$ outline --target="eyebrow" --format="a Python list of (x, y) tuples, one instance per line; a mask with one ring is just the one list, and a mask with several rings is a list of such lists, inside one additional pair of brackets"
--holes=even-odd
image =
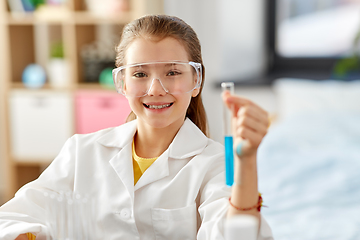
[(181, 64), (174, 62), (170, 63), (147, 63), (136, 65), (131, 67), (131, 69), (136, 70), (147, 70), (152, 67), (149, 66), (151, 65), (163, 67), (173, 67), (175, 66), (180, 69), (183, 68), (185, 68), (185, 65), (183, 64)]
[(165, 65), (166, 67), (170, 67), (175, 66), (179, 68), (185, 68), (186, 65), (177, 63), (170, 63)]

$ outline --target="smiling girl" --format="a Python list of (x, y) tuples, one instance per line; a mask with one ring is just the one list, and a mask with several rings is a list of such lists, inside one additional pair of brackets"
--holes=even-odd
[(258, 239), (272, 239), (270, 227), (260, 215), (261, 201), (257, 186), (256, 154), (258, 146), (267, 132), (268, 120), (267, 113), (249, 100), (228, 93), (223, 95), (224, 102), (232, 109), (235, 123), (234, 134), (235, 145), (247, 139), (241, 154), (235, 156), (235, 182), (232, 188), (225, 186), (224, 159), (224, 147), (208, 138), (208, 127), (201, 96), (205, 73), (202, 60), (200, 43), (194, 30), (179, 18), (162, 15), (141, 17), (124, 28), (120, 43), (117, 47), (116, 67), (113, 71), (114, 82), (118, 92), (126, 96), (132, 110), (127, 123), (117, 127), (102, 130), (91, 134), (75, 135), (67, 141), (59, 155), (38, 179), (24, 186), (14, 198), (0, 208), (0, 240), (27, 239), (26, 233), (35, 235), (37, 240), (43, 238), (49, 230), (46, 226), (46, 213), (42, 196), (43, 191), (64, 192), (72, 191), (81, 194), (87, 194), (98, 203), (97, 210), (99, 214), (93, 217), (97, 228), (102, 229), (103, 239), (223, 239), (224, 220), (238, 214), (251, 214), (260, 220)]

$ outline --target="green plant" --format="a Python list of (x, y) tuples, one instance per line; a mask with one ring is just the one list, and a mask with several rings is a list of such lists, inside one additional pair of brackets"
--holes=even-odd
[(356, 35), (354, 39), (352, 51), (352, 55), (348, 57), (342, 58), (337, 61), (333, 69), (333, 73), (335, 77), (342, 79), (346, 79), (349, 75), (356, 73), (358, 76), (360, 73), (360, 54), (358, 50), (360, 45), (360, 30)]
[(50, 52), (50, 57), (53, 58), (64, 58), (64, 56), (63, 43), (61, 42), (55, 42), (51, 45)]
[(45, 0), (31, 0), (32, 4), (35, 8), (39, 7), (40, 5), (44, 5), (45, 4)]
[(353, 56), (341, 59), (335, 64), (334, 70), (334, 74), (338, 77), (345, 77), (348, 73), (353, 72), (360, 71), (360, 60), (358, 56), (357, 55), (353, 55)]

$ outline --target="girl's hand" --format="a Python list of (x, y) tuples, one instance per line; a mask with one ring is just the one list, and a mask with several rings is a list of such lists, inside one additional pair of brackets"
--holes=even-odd
[(26, 234), (22, 234), (18, 236), (15, 240), (28, 240), (28, 238)]
[(239, 153), (237, 147), (240, 142), (241, 145), (240, 158), (255, 155), (258, 147), (266, 134), (269, 124), (269, 120), (268, 113), (256, 104), (249, 100), (235, 95), (231, 95), (229, 92), (225, 92), (222, 97), (224, 102), (227, 106), (232, 112), (233, 120), (232, 124), (233, 128), (233, 134), (234, 140), (235, 152)]

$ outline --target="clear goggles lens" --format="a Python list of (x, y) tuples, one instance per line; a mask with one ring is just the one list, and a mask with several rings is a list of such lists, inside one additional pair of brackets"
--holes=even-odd
[(170, 62), (157, 62), (134, 64), (122, 66), (113, 70), (113, 78), (117, 91), (125, 96), (136, 97), (141, 97), (147, 95), (155, 87), (162, 87), (165, 92), (171, 94), (181, 94), (190, 92), (196, 88), (200, 87), (202, 79), (202, 68), (200, 63), (190, 62), (179, 62), (174, 61)]

